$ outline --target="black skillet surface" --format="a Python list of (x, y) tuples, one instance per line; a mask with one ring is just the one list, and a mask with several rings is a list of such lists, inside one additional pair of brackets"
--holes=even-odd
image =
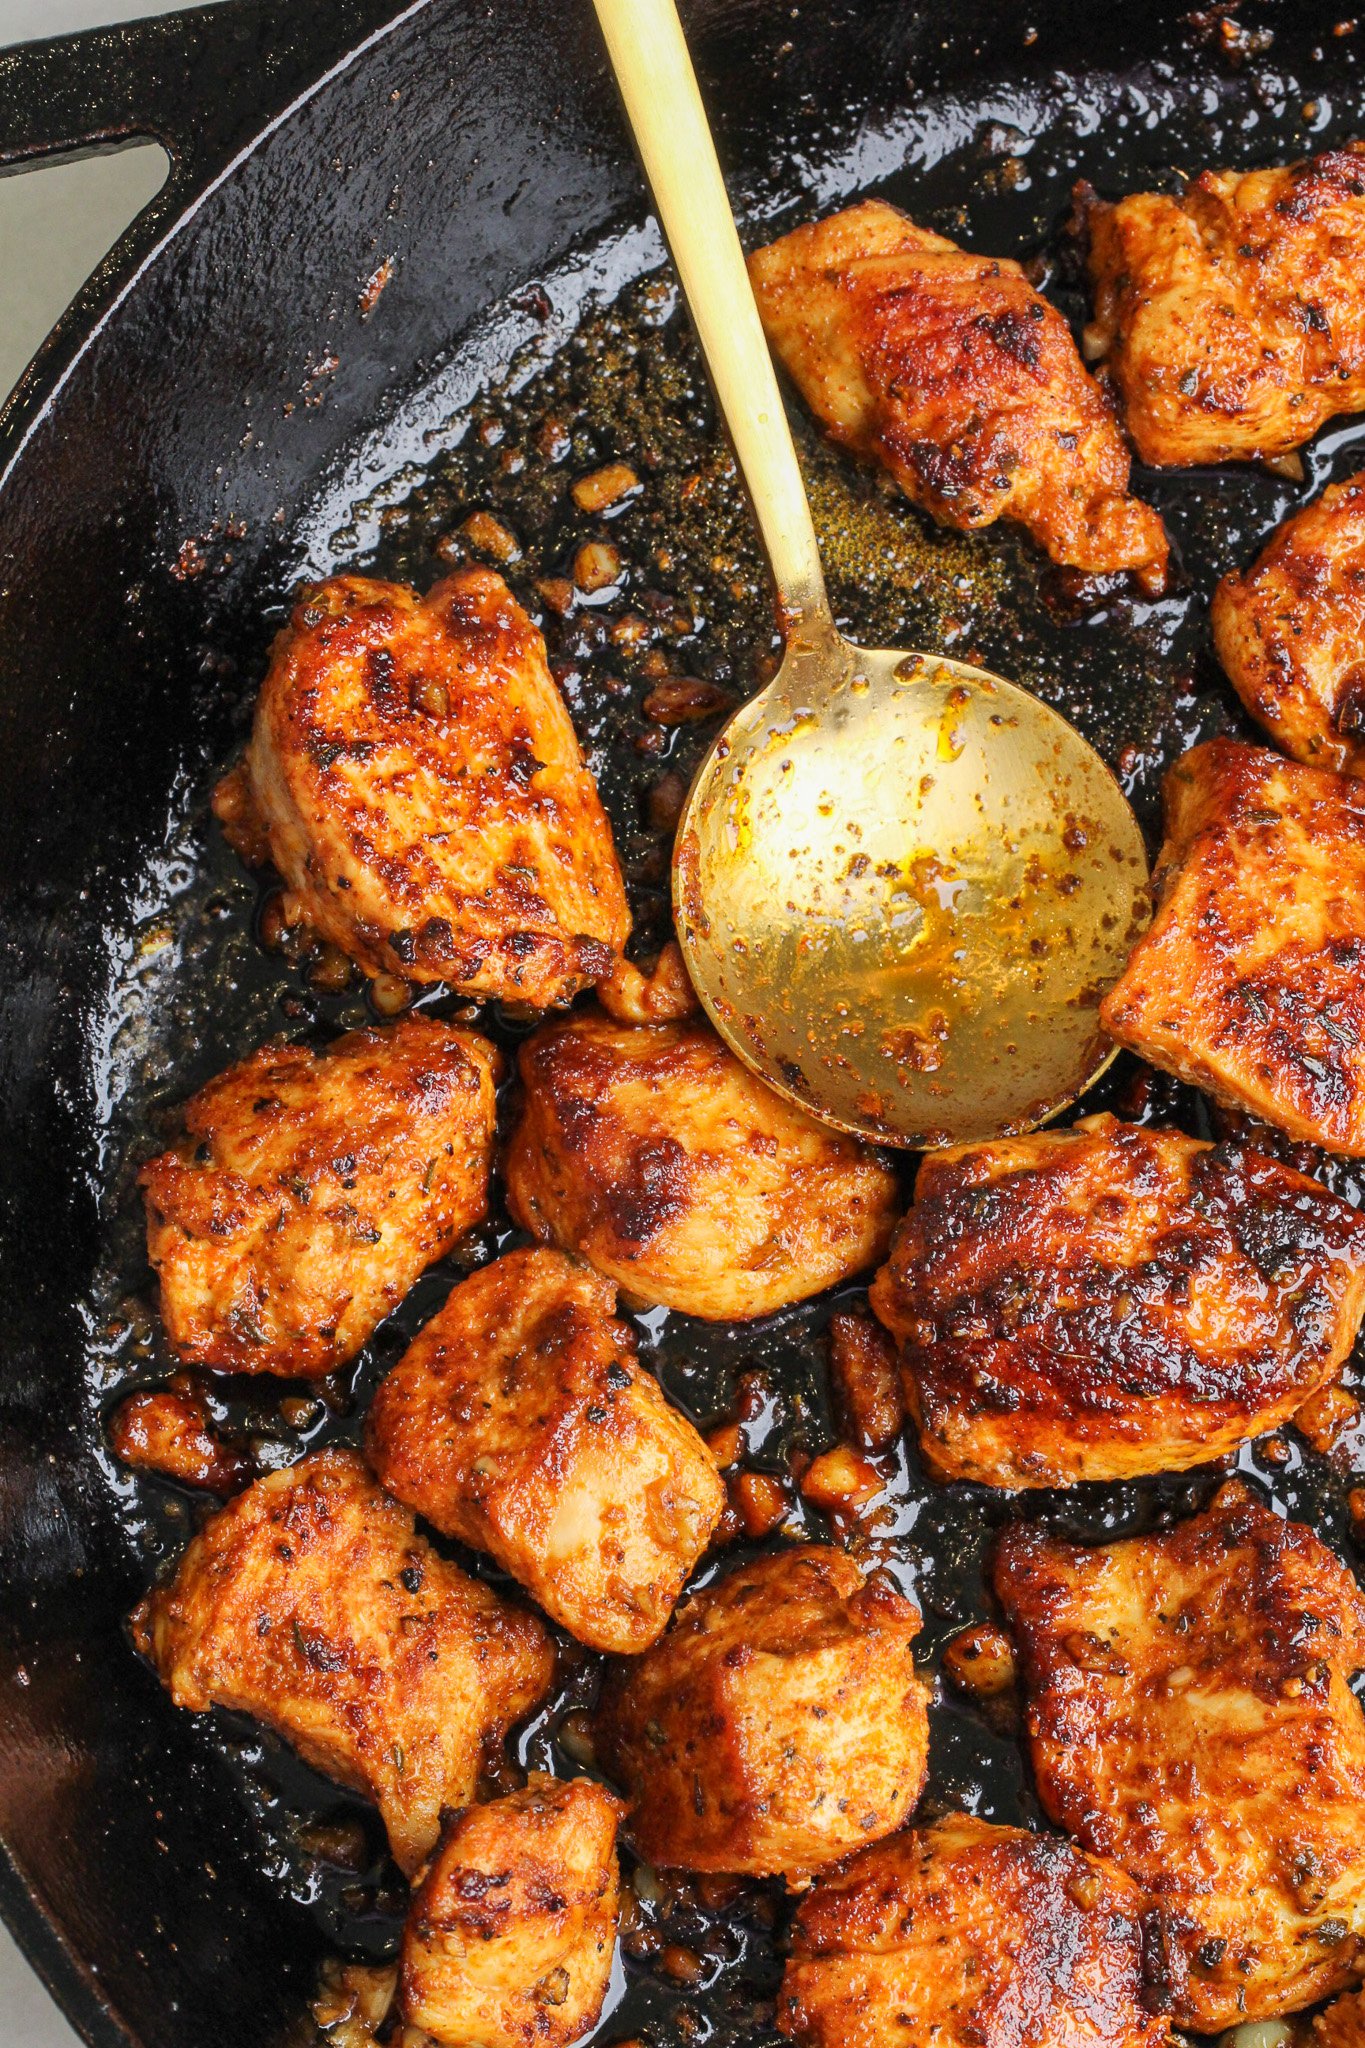
[[(165, 1376), (131, 1180), (193, 1086), (273, 1031), (325, 1034), (366, 1014), (359, 989), (329, 994), (253, 936), (258, 896), (206, 820), (210, 782), (241, 740), (269, 639), (298, 580), (352, 564), (431, 581), (471, 510), (494, 510), (522, 549), (508, 576), (528, 604), (584, 538), (611, 539), (626, 563), (621, 588), (546, 629), (561, 682), (613, 814), (643, 944), (664, 917), (669, 812), (713, 726), (659, 727), (642, 710), (654, 670), (690, 674), (736, 699), (764, 673), (774, 645), (763, 569), (624, 144), (585, 0), (428, 0), (364, 44), (387, 10), (362, 0), (230, 0), (222, 8), (0, 58), (0, 162), (56, 145), (157, 132), (175, 153), (172, 185), (87, 291), (0, 423), (0, 870), (4, 876), (0, 1059), (6, 1117), (0, 1435), (0, 1905), (92, 2043), (251, 2048), (296, 2031), (322, 1956), (387, 1954), (403, 1901), (367, 1814), (246, 1727), (176, 1714), (125, 1643), (121, 1618), (203, 1509), (190, 1496), (117, 1470), (103, 1446), (103, 1417), (126, 1387)], [(869, 189), (975, 246), (1037, 260), (1046, 289), (1078, 320), (1083, 306), (1062, 224), (1076, 175), (1109, 194), (1205, 165), (1274, 162), (1358, 133), (1358, 40), (1329, 8), (1246, 3), (1226, 29), (1174, 7), (919, 8), (886, 0), (715, 0), (686, 10), (750, 238)], [(842, 624), (872, 641), (969, 651), (1061, 706), (1112, 760), (1149, 828), (1162, 769), (1193, 740), (1236, 721), (1206, 644), (1209, 589), (1291, 506), (1360, 463), (1364, 428), (1319, 436), (1302, 488), (1249, 469), (1137, 478), (1177, 538), (1186, 581), (1161, 605), (1072, 587), (1009, 534), (939, 535), (883, 486), (801, 437)], [(1028, 1514), (1094, 1537), (1144, 1527), (1205, 1499), (1217, 1476), (1023, 1499), (927, 1484), (906, 1449), (862, 1529), (836, 1532), (880, 1555), (924, 1603), (926, 1664), (983, 1605), (979, 1563), (1001, 1521)], [(768, 1893), (725, 1907), (682, 1888), (657, 1900), (646, 1874), (646, 1916), (682, 1956), (627, 1963), (602, 2038), (764, 2038), (782, 1910)], [(638, 1318), (644, 1356), (703, 1425), (743, 1407), (751, 1462), (775, 1470), (829, 1440), (820, 1301), (759, 1325), (716, 1330), (662, 1314)], [(222, 1384), (219, 1411), (269, 1466), (358, 1427), (369, 1388), (461, 1270), (507, 1241), (501, 1218), (424, 1281), (337, 1387)], [(1039, 1820), (1014, 1736), (941, 1697), (926, 1812), (963, 1804), (994, 1818)], [(1242, 1457), (1251, 1480), (1351, 1556), (1342, 1503), (1365, 1439), (1324, 1460), (1291, 1434)], [(636, 465), (644, 487), (610, 522), (587, 521), (567, 503), (569, 478), (618, 455)], [(1163, 1083), (1145, 1097), (1131, 1062), (1104, 1084), (1104, 1100), (1204, 1127), (1201, 1103)], [(521, 1756), (568, 1770), (554, 1712), (524, 1733)], [(591, 1697), (589, 1663), (572, 1673), (561, 1709)], [(1338, 1166), (1331, 1177), (1358, 1200), (1365, 1178)]]

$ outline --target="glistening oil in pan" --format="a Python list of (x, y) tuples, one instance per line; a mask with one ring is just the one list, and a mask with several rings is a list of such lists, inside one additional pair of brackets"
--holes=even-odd
[[(412, 397), (301, 524), (312, 569), (351, 566), (427, 585), (451, 563), (492, 559), (544, 626), (556, 675), (612, 814), (643, 952), (665, 934), (671, 833), (692, 771), (727, 710), (770, 674), (776, 647), (765, 569), (673, 290), (637, 223), (575, 265), (622, 287), (510, 364), (498, 357), (508, 309), (462, 346), (462, 361), (486, 366), (452, 411), (449, 376)], [(1135, 489), (1161, 509), (1182, 552), (1181, 582), (1159, 605), (1122, 589), (1076, 588), (1005, 528), (970, 538), (933, 530), (879, 477), (855, 468), (800, 425), (800, 444), (841, 627), (869, 644), (938, 647), (1019, 680), (1072, 718), (1112, 763), (1153, 835), (1161, 773), (1197, 738), (1244, 728), (1208, 651), (1206, 609), (1213, 582), (1295, 505), (1356, 466), (1365, 435), (1353, 424), (1328, 430), (1308, 452), (1302, 485), (1253, 469), (1135, 476)], [(1193, 25), (1190, 48), (1134, 78), (1006, 78), (968, 102), (925, 97), (854, 134), (808, 135), (743, 195), (751, 236), (875, 188), (966, 245), (1019, 257), (1079, 327), (1086, 307), (1064, 222), (1075, 177), (1110, 195), (1208, 164), (1272, 163), (1348, 137), (1358, 57), (1351, 37), (1315, 49), (1282, 25), (1268, 45)], [(332, 960), (267, 951), (272, 912), (207, 823), (208, 762), (201, 786), (179, 807), (138, 928), (110, 936), (115, 973), (102, 1069), (109, 1232), (91, 1350), (91, 1428), (131, 1385), (161, 1383), (169, 1372), (142, 1252), (134, 1170), (175, 1128), (174, 1106), (213, 1072), (275, 1032), (326, 1035), (373, 1012)], [(932, 1673), (951, 1634), (987, 1612), (981, 1563), (1002, 1523), (1026, 1515), (1094, 1540), (1153, 1526), (1203, 1503), (1219, 1474), (1023, 1497), (928, 1483), (909, 1444), (884, 1459), (884, 1489), (851, 1520), (831, 1526), (802, 1502), (793, 1468), (832, 1442), (824, 1334), (831, 1308), (862, 1303), (852, 1288), (754, 1325), (714, 1327), (655, 1311), (635, 1314), (643, 1357), (703, 1428), (739, 1416), (749, 1465), (783, 1484), (786, 1540), (830, 1532), (891, 1572), (923, 1605), (922, 1663)], [(230, 1773), (242, 1800), (246, 1845), (317, 1948), (374, 1961), (393, 1953), (405, 1896), (371, 1814), (255, 1731), (214, 1716), (201, 1726), (209, 1768)], [(624, 1957), (603, 2037), (690, 2041), (767, 2038), (787, 1907), (772, 1888), (726, 1888), (637, 1872)], [(319, 1388), (222, 1381), (210, 1393), (214, 1411), (266, 1469), (326, 1440), (356, 1440), (372, 1386), (461, 1273), (516, 1240), (498, 1210), (455, 1257), (425, 1277), (351, 1370)], [(925, 1816), (955, 1808), (1042, 1825), (1015, 1733), (939, 1686)], [(1351, 1557), (1345, 1495), (1365, 1466), (1365, 1435), (1348, 1428), (1330, 1456), (1288, 1431), (1238, 1461), (1253, 1483)], [(187, 1493), (124, 1473), (105, 1457), (138, 1578), (170, 1562), (203, 1509)], [(521, 1763), (581, 1769), (595, 1662), (572, 1649), (561, 1696), (512, 1746)], [(1085, 1105), (1208, 1130), (1206, 1105), (1124, 1059)], [(519, 333), (568, 300), (565, 279), (529, 280), (517, 307)], [(601, 510), (580, 507), (572, 484), (616, 462), (633, 476)], [(483, 1012), (479, 1022), (512, 1047), (527, 1020)], [(1359, 1202), (1365, 1175), (1338, 1163), (1328, 1177)], [(447, 1015), (461, 1005), (436, 993), (421, 1002)]]

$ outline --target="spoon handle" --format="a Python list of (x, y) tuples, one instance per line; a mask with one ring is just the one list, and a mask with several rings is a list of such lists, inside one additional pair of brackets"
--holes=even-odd
[(635, 141), (675, 263), (721, 409), (756, 512), (782, 606), (790, 619), (828, 620), (828, 603), (815, 531), (771, 357), (758, 314), (709, 126), (674, 0), (593, 0)]

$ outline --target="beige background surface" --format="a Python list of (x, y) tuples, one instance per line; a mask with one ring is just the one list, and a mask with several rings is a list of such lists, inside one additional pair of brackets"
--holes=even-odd
[[(0, 395), (7, 393), (57, 316), (130, 219), (156, 191), (166, 163), (160, 149), (143, 147), (82, 162), (45, 167), (0, 179)], [(0, 2048), (78, 2048), (77, 2039), (4, 1930), (0, 1926)], [(0, 0), (0, 45), (168, 11), (186, 0)]]

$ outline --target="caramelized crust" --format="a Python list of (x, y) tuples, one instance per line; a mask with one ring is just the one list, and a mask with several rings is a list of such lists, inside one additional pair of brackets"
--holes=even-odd
[(1157, 874), (1159, 912), (1100, 1008), (1103, 1023), (1112, 1036), (1156, 1065), (1300, 1139), (1339, 1153), (1365, 1155), (1365, 793), (1356, 780), (1286, 762), (1269, 751), (1222, 738), (1199, 746), (1180, 760), (1165, 779), (1166, 837)]
[(1177, 197), (1142, 192), (1089, 210), (1090, 266), (1095, 295), (1094, 337), (1124, 404), (1129, 434), (1144, 461), (1165, 466), (1272, 457), (1299, 447), (1333, 416), (1365, 407), (1365, 168), (1358, 144), (1289, 166), (1243, 173), (1204, 171)]
[(1211, 615), (1216, 652), (1243, 702), (1284, 751), (1306, 764), (1365, 776), (1365, 477), (1365, 473), (1333, 487), (1281, 526), (1248, 572), (1223, 578), (1214, 596)]
[(656, 1381), (640, 1370), (630, 1330), (614, 1318), (615, 1286), (556, 1250), (512, 1251), (460, 1283), (379, 1388), (369, 1415), (367, 1448), (382, 1483), (444, 1533), (493, 1554), (555, 1620), (592, 1648), (627, 1654), (642, 1651), (659, 1635), (725, 1507), (725, 1491), (706, 1446), (690, 1423), (668, 1405)]
[(927, 1694), (914, 1672), (911, 1647), (921, 1621), (914, 1605), (878, 1577), (865, 1582), (851, 1557), (831, 1547), (811, 1546), (767, 1554), (694, 1594), (680, 1607), (667, 1634), (642, 1659), (617, 1668), (608, 1680), (598, 1723), (602, 1764), (631, 1794), (631, 1838), (649, 1862), (704, 1871), (800, 1877), (901, 1826), (922, 1790), (927, 1761)]
[(920, 1168), (915, 1202), (872, 1289), (872, 1306), (899, 1338), (907, 1397), (935, 1476), (1018, 1488), (1123, 1478), (1199, 1466), (1278, 1426), (1333, 1375), (1350, 1351), (1365, 1304), (1365, 1218), (1313, 1179), (1240, 1145), (1207, 1145), (1176, 1132), (1128, 1126), (1098, 1115), (1073, 1128), (957, 1148), (928, 1156)]
[(258, 705), (246, 766), (275, 864), (310, 923), (372, 975), (386, 973), (542, 1007), (563, 1003), (608, 973), (630, 929), (623, 885), (606, 817), (548, 666), (543, 639), (498, 575), (472, 567), (443, 579), (425, 598), (403, 585), (344, 575), (310, 589), (277, 640)]
[(390, 1027), (351, 1033), (320, 1054), (303, 1044), (263, 1047), (207, 1085), (185, 1108), (185, 1140), (144, 1167), (139, 1179), (147, 1205), (149, 1260), (159, 1276), (162, 1317), (173, 1348), (189, 1362), (225, 1371), (325, 1375), (353, 1356), (421, 1274), (487, 1212), (500, 1056), (489, 1042), (473, 1033), (415, 1016)]
[(595, 2027), (609, 1982), (618, 1916), (619, 1882), (615, 1843), (620, 1803), (601, 1787), (582, 1777), (566, 1783), (533, 1771), (524, 1790), (450, 1816), (435, 1855), (415, 1893), (403, 1939), (399, 1996), (406, 2020), (450, 2048), (565, 2048)]
[(1168, 543), (1158, 514), (1128, 495), (1129, 457), (1107, 403), (1084, 370), (1065, 319), (1031, 287), (1017, 263), (974, 255), (923, 229), (882, 201), (866, 201), (819, 223), (803, 227), (750, 257), (750, 273), (768, 337), (807, 401), (836, 442), (884, 465), (911, 500), (948, 526), (971, 530), (1004, 518), (1021, 523), (1054, 560), (1092, 575), (1131, 570), (1153, 591), (1165, 583)]
[(547, 1027), (525, 1042), (518, 1057), (525, 1098), (504, 1161), (510, 1207), (516, 1220), (540, 1239), (579, 1254), (633, 1297), (713, 1320), (754, 1318), (816, 1294), (881, 1257), (889, 1240), (896, 1187), (893, 1174), (878, 1154), (822, 1125), (775, 1094), (727, 1049), (708, 1024), (687, 1022), (632, 1028), (589, 1014)]
[(1151, 1997), (1180, 2024), (1204, 2032), (1292, 2011), (1351, 1982), (1365, 1962), (1365, 1715), (1349, 1684), (1365, 1662), (1365, 1599), (1348, 1572), (1308, 1528), (1282, 1520), (1238, 1485), (1228, 1485), (1207, 1511), (1171, 1530), (1089, 1550), (1019, 1525), (1006, 1531), (996, 1564), (995, 1585), (1021, 1647), (1027, 1698), (1027, 1728), (1037, 1786), (1046, 1811), (1088, 1850), (1113, 1858), (1150, 1897)]
[(543, 1696), (553, 1679), (553, 1656), (542, 1625), (439, 1556), (415, 1530), (413, 1517), (377, 1487), (353, 1453), (331, 1449), (259, 1480), (209, 1519), (187, 1550), (173, 1579), (144, 1600), (131, 1619), (135, 1643), (155, 1665), (176, 1704), (200, 1713), (215, 1705), (252, 1715), (281, 1733), (314, 1768), (376, 1801), (396, 1859), (411, 1874), (435, 1844), (442, 1808), (466, 1804), (473, 1796), (484, 1750)]
[(1125, 1874), (1060, 1840), (958, 1814), (869, 1848), (817, 1883), (799, 1908), (776, 2017), (780, 2030), (805, 2048), (1159, 2048), (1170, 2039), (1167, 2024), (1143, 2010), (1141, 1893)]

